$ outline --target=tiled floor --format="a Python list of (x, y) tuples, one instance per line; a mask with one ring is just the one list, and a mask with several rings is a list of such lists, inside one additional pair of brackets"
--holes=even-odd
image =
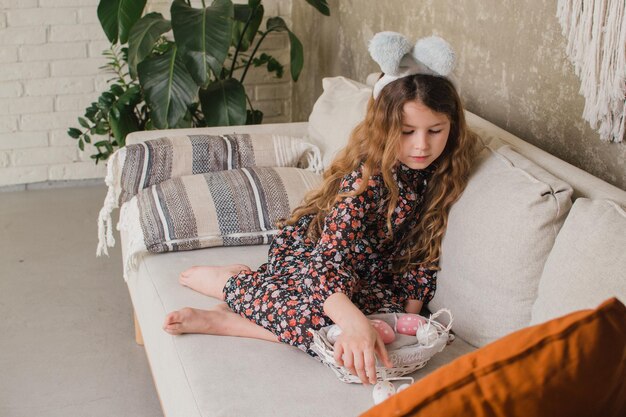
[(0, 417), (62, 416), (153, 417), (162, 415), (143, 347), (136, 345), (134, 341), (131, 302), (121, 274), (121, 255), (118, 247), (113, 250), (109, 258), (96, 258), (97, 231), (96, 218), (105, 194), (105, 189), (103, 185), (0, 193)]

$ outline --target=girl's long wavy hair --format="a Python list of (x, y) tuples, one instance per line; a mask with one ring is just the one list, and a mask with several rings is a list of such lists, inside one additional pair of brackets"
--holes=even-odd
[[(416, 227), (409, 231), (401, 244), (403, 254), (393, 260), (395, 272), (402, 272), (416, 265), (435, 269), (440, 256), (441, 243), (447, 225), (448, 215), (451, 205), (458, 199), (467, 183), (473, 158), (477, 150), (478, 138), (466, 125), (462, 103), (454, 86), (448, 79), (431, 75), (419, 74), (401, 78), (387, 85), (376, 100), (370, 98), (365, 118), (352, 132), (346, 147), (342, 149), (324, 173), (320, 187), (308, 193), (303, 202), (281, 226), (294, 224), (305, 215), (314, 215), (307, 232), (308, 237), (317, 240), (321, 233), (325, 216), (337, 201), (348, 195), (358, 195), (366, 191), (369, 177), (380, 173), (388, 190), (386, 215), (388, 238), (392, 238), (391, 218), (399, 195), (398, 187), (393, 178), (392, 168), (397, 165), (402, 131), (403, 105), (409, 101), (420, 102), (435, 112), (445, 114), (451, 122), (450, 133), (442, 155), (432, 164), (436, 167), (428, 184), (425, 199), (419, 214), (421, 218)], [(348, 194), (339, 194), (340, 184), (345, 175), (357, 170), (362, 163), (362, 180), (358, 189)]]

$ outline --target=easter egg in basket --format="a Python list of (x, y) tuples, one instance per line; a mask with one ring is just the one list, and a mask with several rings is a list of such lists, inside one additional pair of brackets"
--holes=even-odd
[(415, 336), (419, 326), (427, 321), (425, 318), (417, 314), (404, 314), (398, 318), (396, 325), (396, 332), (400, 334)]

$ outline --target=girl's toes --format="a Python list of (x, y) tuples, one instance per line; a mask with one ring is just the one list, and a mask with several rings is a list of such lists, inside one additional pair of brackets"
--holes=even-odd
[(188, 280), (189, 279), (188, 275), (184, 275), (184, 273), (181, 273), (179, 276), (179, 283), (184, 286), (187, 286)]
[(168, 314), (165, 319), (163, 326), (163, 330), (172, 335), (177, 335), (182, 333), (182, 315), (180, 311), (175, 311)]
[(180, 323), (180, 314), (177, 310), (166, 315), (164, 322), (164, 327), (171, 325), (175, 323)]
[(164, 330), (168, 333), (172, 335), (179, 335), (182, 333), (181, 329), (181, 325), (178, 323), (174, 323), (176, 324), (173, 324), (165, 326)]
[(193, 266), (181, 272), (180, 274), (181, 278), (183, 276), (187, 277), (191, 275), (197, 268), (197, 266)]

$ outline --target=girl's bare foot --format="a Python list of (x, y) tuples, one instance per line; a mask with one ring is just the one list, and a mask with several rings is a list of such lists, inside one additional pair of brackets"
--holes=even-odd
[(200, 310), (188, 307), (177, 311), (173, 311), (166, 316), (163, 325), (163, 330), (172, 335), (176, 335), (186, 333), (202, 333), (211, 334), (211, 315), (209, 310)]
[(225, 266), (194, 266), (182, 272), (179, 277), (179, 281), (182, 285), (190, 288), (203, 294), (214, 297), (219, 299), (223, 299), (223, 289), (228, 279), (242, 271), (251, 271), (248, 266), (241, 264), (234, 264)]
[(278, 338), (272, 333), (266, 329), (239, 315), (230, 310), (226, 304), (221, 304), (209, 310), (203, 310), (191, 308), (184, 308), (180, 310), (169, 313), (164, 320), (163, 329), (168, 333), (172, 335), (178, 335), (186, 333), (196, 333), (245, 337), (255, 338), (269, 341), (278, 342)]
[(166, 317), (164, 322), (163, 329), (168, 333), (174, 335), (179, 335), (185, 333), (194, 333), (213, 334), (215, 320), (213, 320), (214, 313), (209, 310), (202, 310), (190, 308), (183, 308), (183, 309), (169, 313)]

